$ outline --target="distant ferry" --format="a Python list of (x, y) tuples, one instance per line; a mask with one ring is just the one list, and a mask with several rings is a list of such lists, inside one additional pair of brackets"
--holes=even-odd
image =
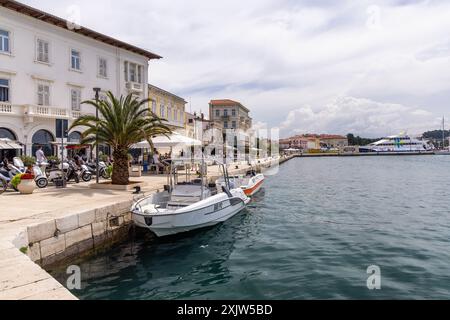
[(401, 135), (396, 135), (385, 138), (360, 148), (360, 152), (382, 152), (387, 153), (391, 152), (395, 153), (400, 152), (415, 152), (419, 153), (424, 152), (433, 152), (434, 146), (425, 141), (413, 138), (405, 134), (399, 134)]

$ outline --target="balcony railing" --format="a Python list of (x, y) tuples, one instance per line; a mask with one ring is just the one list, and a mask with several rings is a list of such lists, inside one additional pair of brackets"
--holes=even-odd
[(126, 87), (129, 91), (136, 92), (142, 92), (143, 90), (143, 85), (141, 83), (133, 82), (132, 83), (131, 81), (126, 83)]
[(32, 117), (48, 118), (52, 118), (67, 119), (70, 117), (70, 113), (68, 109), (50, 106), (30, 105), (26, 105), (25, 108), (25, 115)]
[(4, 115), (19, 116), (23, 116), (23, 108), (22, 106), (14, 105), (8, 102), (0, 102), (0, 114)]
[(12, 104), (11, 104), (7, 102), (0, 102), (0, 113), (12, 113)]
[(69, 110), (69, 109), (51, 106), (29, 105), (25, 105), (25, 109), (23, 115), (31, 117), (45, 118), (56, 119), (76, 119), (83, 115), (93, 115), (93, 113), (88, 113), (80, 111)]

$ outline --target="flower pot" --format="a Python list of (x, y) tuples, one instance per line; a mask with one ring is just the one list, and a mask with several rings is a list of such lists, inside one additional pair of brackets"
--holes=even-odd
[(32, 194), (34, 190), (36, 187), (35, 181), (30, 179), (26, 179), (28, 180), (20, 180), (22, 181), (18, 184), (17, 188), (21, 194)]

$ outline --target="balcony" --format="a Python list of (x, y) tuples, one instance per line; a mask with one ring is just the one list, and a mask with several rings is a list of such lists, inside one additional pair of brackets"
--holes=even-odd
[(143, 91), (143, 85), (141, 83), (133, 82), (129, 81), (131, 82), (126, 82), (126, 88), (131, 92), (142, 93)]
[(23, 110), (22, 106), (14, 105), (8, 102), (0, 102), (0, 115), (22, 116), (23, 116)]
[(24, 115), (34, 119), (34, 117), (41, 118), (64, 119), (69, 119), (71, 115), (69, 110), (64, 108), (60, 108), (51, 106), (29, 105), (25, 105), (25, 108)]

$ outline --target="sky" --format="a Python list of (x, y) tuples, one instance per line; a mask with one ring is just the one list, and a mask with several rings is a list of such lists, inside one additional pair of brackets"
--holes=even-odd
[(256, 127), (279, 128), (281, 137), (304, 133), (354, 134), (366, 137), (381, 137), (405, 131), (413, 135), (440, 128), (443, 115), (450, 121), (450, 0), (383, 0), (379, 1), (285, 0), (127, 0), (22, 0), (21, 2), (70, 20), (76, 19), (82, 25), (161, 55), (163, 59), (150, 61), (149, 79), (151, 83), (183, 97), (188, 101), (187, 110), (207, 113), (209, 100), (226, 98), (239, 101), (250, 109)]

